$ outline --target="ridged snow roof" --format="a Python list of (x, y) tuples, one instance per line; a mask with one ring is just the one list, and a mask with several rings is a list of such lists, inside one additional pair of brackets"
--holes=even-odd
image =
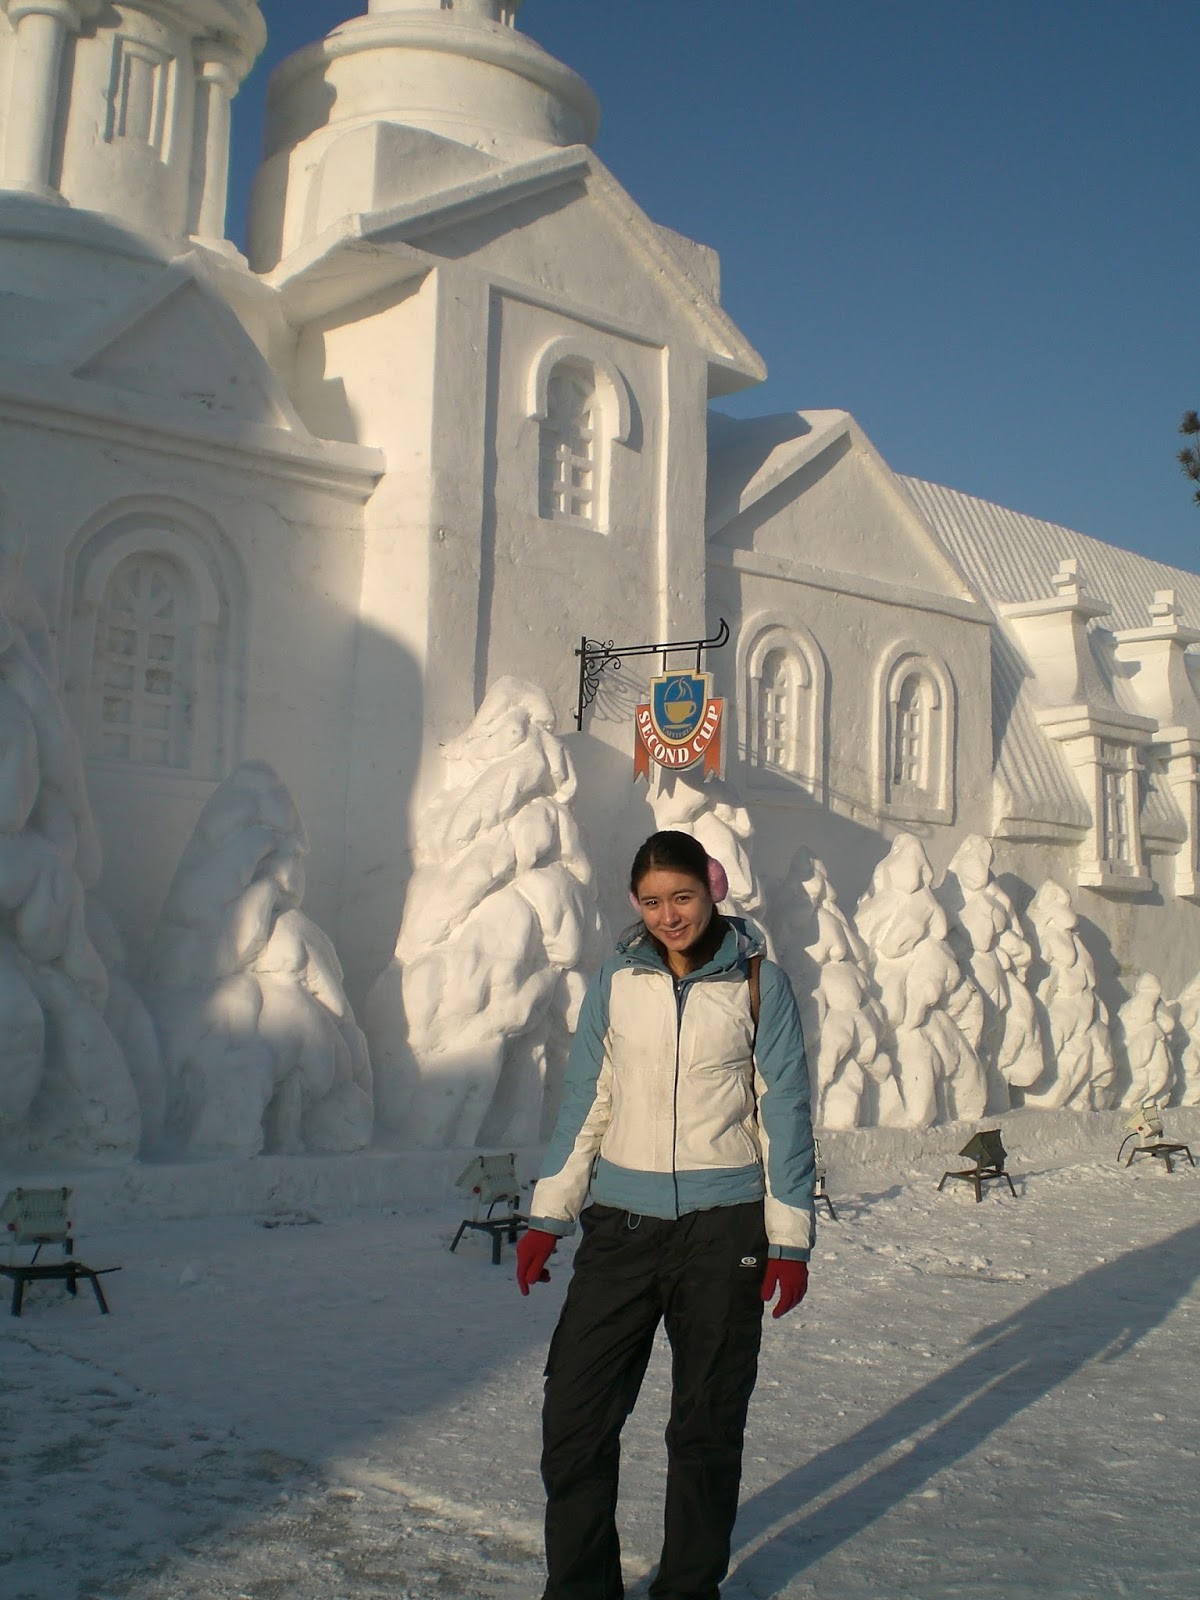
[(1047, 598), (1054, 594), (1053, 577), (1064, 557), (1077, 557), (1085, 592), (1112, 606), (1112, 616), (1103, 619), (1103, 627), (1114, 630), (1144, 627), (1150, 623), (1149, 606), (1157, 589), (1175, 589), (1183, 622), (1200, 628), (1200, 574), (1173, 567), (1058, 525), (974, 497), (961, 492), (913, 478), (899, 478), (941, 540), (961, 564), (980, 598), (991, 604)]
[[(963, 570), (979, 599), (992, 606), (1052, 597), (1054, 577), (1064, 557), (1075, 557), (1085, 592), (1111, 606), (1111, 614), (1090, 625), (1113, 631), (1147, 626), (1155, 590), (1174, 589), (1182, 621), (1200, 626), (1200, 575), (1173, 567), (1069, 529), (933, 483), (901, 476), (900, 481), (927, 522)], [(998, 827), (1006, 820), (1086, 827), (1090, 821), (1089, 809), (1058, 744), (1047, 738), (1036, 722), (1026, 689), (1027, 671), (1016, 648), (1002, 626), (993, 630), (993, 725)], [(1151, 781), (1142, 814), (1145, 832), (1161, 838), (1183, 838), (1183, 820), (1163, 787)]]

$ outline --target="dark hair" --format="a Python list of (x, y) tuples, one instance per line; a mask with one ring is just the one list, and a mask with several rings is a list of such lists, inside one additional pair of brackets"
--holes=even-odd
[(654, 832), (639, 848), (633, 860), (630, 875), (630, 890), (636, 897), (639, 884), (649, 871), (663, 869), (685, 873), (695, 878), (707, 888), (709, 856), (703, 845), (693, 836), (674, 830)]

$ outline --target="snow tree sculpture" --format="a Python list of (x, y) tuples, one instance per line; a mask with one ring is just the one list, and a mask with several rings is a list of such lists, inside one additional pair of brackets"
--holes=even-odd
[(393, 959), (371, 990), (364, 1015), (377, 1069), (380, 1120), (410, 1142), (430, 1149), (500, 1142), (531, 1143), (543, 1136), (556, 1114), (569, 1043), (586, 986), (584, 974), (598, 955), (602, 930), (591, 873), (570, 808), (577, 787), (573, 763), (555, 732), (554, 708), (540, 687), (506, 676), (491, 687), (468, 730), (444, 749), (444, 779), (418, 821), (415, 868)]
[(1068, 891), (1051, 878), (1039, 887), (1027, 915), (1034, 934), (1042, 974), (1037, 990), (1047, 1070), (1037, 1084), (1025, 1092), (1026, 1103), (1043, 1107), (1073, 1106), (1078, 1109), (1107, 1109), (1113, 1104), (1115, 1069), (1111, 1048), (1108, 1013), (1098, 993), (1094, 963), (1078, 931), (1078, 919)]
[(857, 906), (856, 925), (868, 948), (872, 974), (888, 1022), (902, 1100), (901, 1121), (912, 1127), (929, 1127), (935, 1122), (982, 1116), (987, 1102), (986, 1076), (968, 1038), (981, 1002), (972, 982), (964, 978), (946, 939), (949, 924), (931, 889), (933, 872), (923, 847), (913, 835), (901, 833), (875, 872), (870, 889)]
[(676, 830), (696, 837), (712, 858), (718, 859), (726, 871), (730, 889), (721, 907), (726, 912), (749, 920), (764, 933), (773, 955), (771, 931), (766, 922), (764, 893), (752, 863), (750, 850), (754, 829), (749, 813), (731, 786), (716, 777), (705, 782), (689, 773), (657, 768), (652, 778), (649, 796), (657, 830)]
[(1172, 1097), (1175, 1103), (1187, 1106), (1200, 1104), (1200, 975), (1196, 975), (1182, 991), (1176, 1003), (1178, 1023), (1174, 1039), (1176, 1058), (1175, 1086)]
[(373, 1117), (372, 1082), (366, 1044), (344, 992), (342, 971), (330, 939), (300, 910), (305, 888), (306, 833), (289, 790), (268, 764), (246, 761), (215, 790), (204, 807), (169, 888), (152, 943), (147, 998), (160, 1030), (172, 1082), (168, 1139), (193, 1154), (251, 1157), (264, 1150), (350, 1152), (370, 1142)]
[(1139, 1106), (1149, 1099), (1165, 1106), (1172, 1093), (1175, 1066), (1170, 1047), (1171, 1037), (1176, 1029), (1176, 1013), (1162, 998), (1161, 982), (1153, 974), (1142, 974), (1137, 980), (1132, 997), (1119, 1009), (1115, 1030), (1130, 1078), (1122, 1103), (1129, 1106)]
[(959, 845), (936, 896), (949, 918), (948, 942), (963, 969), (972, 979), (980, 997), (977, 1025), (969, 1039), (989, 1074), (988, 1111), (999, 1112), (1013, 1104), (1012, 1089), (1024, 1090), (1039, 1080), (1045, 1066), (1033, 997), (1026, 986), (1033, 951), (1013, 904), (992, 875), (993, 847), (982, 835), (971, 834)]
[(800, 1007), (813, 1090), (814, 1119), (818, 1126), (837, 1129), (902, 1120), (891, 1059), (881, 1046), (888, 1022), (871, 992), (867, 968), (867, 948), (839, 906), (825, 866), (803, 846), (795, 854), (779, 895), (778, 943), (780, 960), (792, 981)]
[[(119, 1045), (104, 1017), (109, 997), (108, 972), (85, 927), (85, 892), (99, 877), (99, 849), (85, 790), (78, 742), (58, 693), (45, 621), (20, 577), (19, 559), (9, 554), (0, 593), (0, 1142), (7, 1151), (30, 1151), (65, 1160), (111, 1162), (134, 1157), (141, 1141), (141, 1116), (136, 1089)], [(158, 1063), (151, 1059), (147, 1071), (152, 1078)]]

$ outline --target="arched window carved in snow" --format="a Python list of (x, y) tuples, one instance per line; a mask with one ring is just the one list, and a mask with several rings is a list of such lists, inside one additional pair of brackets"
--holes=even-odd
[(584, 340), (566, 337), (554, 340), (543, 349), (531, 369), (528, 403), (529, 415), (538, 421), (538, 515), (546, 520), (608, 532), (614, 444), (628, 442), (632, 420), (632, 405), (626, 382), (615, 366)]
[(204, 779), (216, 778), (239, 757), (239, 697), (245, 593), (241, 567), (217, 525), (200, 510), (169, 498), (147, 496), (122, 502), (98, 514), (74, 539), (65, 563), (67, 609), (63, 618), (65, 690), (92, 762), (119, 767), (136, 766)]
[(92, 669), (93, 712), (89, 720), (92, 752), (106, 759), (185, 769), (189, 767), (195, 615), (185, 573), (170, 559), (144, 554), (125, 559), (109, 579), (97, 624)]
[(824, 658), (814, 639), (802, 628), (780, 624), (766, 625), (760, 617), (745, 656), (745, 717), (747, 756), (753, 782), (769, 782), (774, 775), (797, 781), (816, 795), (823, 785), (824, 749), (823, 715), (825, 676)]
[(887, 654), (879, 672), (876, 714), (876, 797), (881, 806), (896, 815), (914, 819), (951, 821), (954, 813), (955, 695), (953, 682), (945, 665), (929, 651), (919, 647), (899, 646)]
[(934, 721), (940, 708), (936, 688), (929, 678), (918, 672), (912, 672), (903, 678), (895, 698), (892, 715), (892, 767), (891, 780), (894, 790), (928, 794), (930, 785), (930, 761)]
[(597, 526), (599, 479), (603, 464), (599, 459), (598, 399), (593, 374), (583, 363), (561, 363), (549, 377), (546, 416), (541, 424), (539, 439), (539, 515), (552, 520), (569, 520)]

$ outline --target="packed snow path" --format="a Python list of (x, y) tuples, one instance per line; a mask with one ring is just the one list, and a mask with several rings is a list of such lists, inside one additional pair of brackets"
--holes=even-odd
[[(447, 1251), (459, 1210), (447, 1204), (421, 1214), (380, 1212), (286, 1218), (144, 1223), (90, 1234), (84, 1259), (125, 1264), (106, 1284), (114, 1314), (102, 1319), (86, 1291), (72, 1304), (56, 1285), (31, 1288), (21, 1321), (4, 1316), (0, 1590), (10, 1600), (368, 1600), (532, 1600), (541, 1593), (538, 1427), (542, 1361), (568, 1272), (556, 1256), (553, 1282), (524, 1301), (478, 1235)], [(1190, 1600), (1200, 1593), (1200, 1382), (1200, 1171), (1140, 1161), (1128, 1172), (1088, 1150), (1063, 1165), (1014, 1164), (1019, 1199), (992, 1187), (977, 1207), (965, 1185), (937, 1195), (934, 1166), (834, 1189), (840, 1220), (820, 1226), (809, 1299), (792, 1317), (766, 1322), (761, 1377), (752, 1410), (730, 1600), (818, 1595), (824, 1600), (1138, 1596)], [(622, 1524), (630, 1586), (642, 1591), (657, 1548), (668, 1372), (661, 1351), (625, 1435)]]

